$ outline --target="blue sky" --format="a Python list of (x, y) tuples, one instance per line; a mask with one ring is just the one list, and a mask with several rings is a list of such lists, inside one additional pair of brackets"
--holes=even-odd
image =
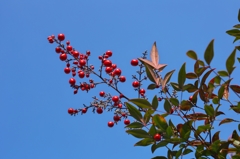
[[(63, 33), (75, 48), (83, 52), (89, 49), (92, 53), (90, 61), (97, 68), (99, 61), (97, 57), (107, 50), (113, 50), (112, 61), (118, 65), (127, 79), (126, 86), (122, 84), (119, 88), (131, 97), (137, 97), (131, 86), (131, 76), (136, 70), (130, 66), (130, 60), (139, 57), (143, 51), (151, 49), (152, 44), (156, 40), (160, 56), (160, 62), (168, 65), (162, 74), (175, 69), (177, 70), (172, 78), (173, 81), (177, 81), (177, 72), (183, 63), (187, 61), (187, 71), (193, 71), (193, 61), (186, 56), (186, 52), (191, 49), (196, 51), (203, 60), (203, 51), (211, 40), (215, 38), (215, 56), (212, 65), (220, 70), (225, 69), (225, 60), (232, 51), (234, 46), (232, 38), (224, 32), (237, 23), (237, 15), (240, 3), (236, 0), (230, 2), (213, 0), (207, 1), (117, 1), (104, 0), (100, 1), (62, 1), (51, 1), (41, 0), (29, 1), (25, 0), (19, 1), (1, 1), (0, 10), (0, 17), (1, 25), (0, 34), (1, 54), (0, 63), (1, 85), (0, 100), (1, 104), (0, 119), (0, 156), (4, 159), (33, 159), (53, 158), (64, 159), (68, 158), (75, 159), (89, 159), (96, 158), (119, 159), (124, 158), (129, 159), (136, 158), (145, 159), (166, 154), (165, 150), (158, 149), (153, 155), (148, 147), (133, 147), (134, 143), (139, 140), (125, 133), (123, 122), (111, 129), (107, 127), (107, 122), (112, 119), (112, 113), (94, 114), (89, 111), (86, 115), (73, 117), (66, 113), (69, 107), (80, 108), (84, 104), (91, 102), (91, 97), (98, 94), (100, 90), (117, 94), (110, 89), (101, 86), (87, 93), (82, 91), (73, 96), (73, 90), (69, 88), (68, 80), (71, 76), (63, 72), (65, 65), (54, 51), (55, 45), (48, 44), (47, 36), (54, 34)], [(227, 139), (231, 132), (223, 131), (221, 138)], [(222, 125), (221, 130), (228, 130), (230, 125)], [(236, 68), (234, 81), (239, 82)], [(156, 92), (150, 92), (149, 96), (156, 94)]]

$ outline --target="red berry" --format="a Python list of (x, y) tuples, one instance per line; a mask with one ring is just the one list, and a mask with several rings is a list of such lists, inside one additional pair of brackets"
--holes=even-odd
[(63, 41), (65, 39), (65, 35), (63, 34), (58, 34), (58, 40)]
[(70, 67), (70, 64), (68, 62), (66, 66), (69, 67)]
[(102, 91), (98, 94), (102, 97), (106, 94), (104, 93), (106, 92)]
[(71, 52), (74, 57), (77, 58), (79, 56), (79, 52), (77, 51), (73, 51)]
[(122, 98), (125, 96), (122, 94), (120, 94), (119, 97)]
[(171, 114), (173, 114), (174, 110), (175, 109), (171, 108), (170, 113)]
[(126, 80), (125, 76), (120, 76), (119, 79), (120, 82), (125, 82)]
[(71, 51), (72, 50), (72, 46), (70, 45), (68, 45), (67, 48), (68, 51)]
[(118, 68), (114, 70), (114, 74), (120, 76), (121, 74), (121, 69)]
[(56, 53), (60, 53), (61, 52), (61, 48), (60, 47), (56, 47), (55, 49)]
[(190, 96), (189, 99), (191, 102), (193, 98), (193, 96)]
[(140, 89), (139, 92), (141, 94), (145, 94), (145, 89)]
[(113, 127), (114, 126), (114, 122), (110, 121), (108, 123), (108, 127)]
[(90, 56), (90, 51), (86, 51), (86, 55)]
[(110, 58), (112, 55), (112, 51), (108, 50), (107, 52), (106, 50), (106, 56), (107, 54)]
[(49, 43), (53, 43), (54, 41), (52, 37), (50, 35), (48, 38)]
[(117, 115), (116, 114), (113, 118), (115, 122), (118, 122), (120, 119), (121, 118)]
[(67, 54), (64, 53), (60, 54), (60, 58), (59, 56), (60, 60), (65, 61), (67, 58)]
[(133, 87), (139, 87), (140, 83), (138, 81), (134, 81), (132, 84)]
[(70, 41), (67, 41), (66, 44), (69, 45), (70, 45)]
[(76, 81), (74, 78), (70, 78), (69, 81), (70, 84), (73, 85), (77, 82)]
[(86, 64), (86, 60), (80, 60), (79, 63), (81, 66), (85, 66)]
[(74, 113), (74, 109), (73, 108), (69, 108), (68, 111), (69, 114), (73, 114)]
[(179, 133), (182, 129), (183, 123), (182, 125), (181, 123), (177, 125), (177, 130)]
[(64, 70), (65, 73), (68, 74), (72, 71), (71, 70), (69, 67), (66, 67)]
[(157, 134), (154, 135), (154, 140), (156, 141), (160, 141), (161, 139), (161, 135), (157, 133)]
[(113, 96), (112, 99), (113, 103), (114, 101), (115, 103), (119, 101), (119, 97), (117, 96)]
[(80, 78), (84, 78), (85, 74), (83, 71), (80, 71), (78, 74)]
[(111, 68), (112, 67), (114, 69), (118, 66), (116, 64), (112, 64)]
[(82, 111), (83, 114), (87, 112), (87, 108), (83, 108)]
[(138, 64), (138, 60), (137, 59), (133, 59), (132, 61), (131, 59), (131, 65), (133, 66), (137, 66)]
[(102, 114), (103, 111), (102, 108), (98, 107), (97, 110), (98, 115), (99, 114)]
[(112, 65), (112, 62), (109, 60), (105, 60), (104, 62), (104, 66), (109, 67), (113, 66)]
[(97, 57), (101, 60), (102, 58), (102, 56)]
[(74, 91), (74, 94), (77, 94), (78, 90), (76, 88)]
[(106, 67), (105, 69), (106, 73), (111, 73), (113, 69), (111, 68), (113, 67)]
[(125, 125), (129, 125), (130, 124), (130, 120), (126, 119), (125, 118), (124, 123)]
[(74, 111), (74, 114), (77, 114), (78, 112), (78, 110), (76, 108)]
[(122, 104), (120, 102), (118, 105), (118, 108), (122, 108)]

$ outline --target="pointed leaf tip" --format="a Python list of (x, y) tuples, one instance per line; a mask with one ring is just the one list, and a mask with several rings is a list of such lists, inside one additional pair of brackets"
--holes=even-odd
[(211, 62), (214, 56), (214, 38), (208, 45), (206, 49), (204, 54), (204, 58), (208, 65), (210, 65)]
[(156, 44), (156, 43), (155, 41), (152, 47), (151, 54), (150, 54), (152, 62), (155, 66), (158, 66), (159, 60), (159, 56)]

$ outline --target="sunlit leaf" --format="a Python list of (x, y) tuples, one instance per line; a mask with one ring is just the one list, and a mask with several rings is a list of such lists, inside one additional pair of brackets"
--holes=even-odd
[(225, 84), (224, 91), (223, 95), (224, 99), (228, 100), (229, 94), (229, 87), (230, 86), (226, 85)]
[(129, 112), (132, 117), (141, 122), (142, 116), (141, 112), (135, 107), (130, 104), (131, 103), (126, 102), (125, 105), (126, 103), (126, 107), (127, 107)]
[(154, 43), (151, 50), (150, 56), (152, 61), (155, 66), (157, 66), (159, 62), (159, 56), (156, 44), (156, 42), (154, 42)]
[(206, 105), (205, 104), (204, 109), (208, 116), (209, 115), (210, 117), (214, 117), (214, 108), (212, 106)]
[(183, 86), (185, 82), (186, 78), (186, 63), (184, 63), (179, 71), (178, 77), (178, 81), (179, 87), (182, 91), (183, 87)]
[(226, 61), (226, 68), (229, 74), (230, 76), (233, 70), (233, 67), (235, 62), (236, 48), (235, 48)]
[(155, 125), (161, 129), (162, 130), (166, 130), (168, 126), (168, 125), (164, 117), (158, 114), (157, 114), (153, 116), (153, 120), (154, 124)]
[(210, 65), (211, 62), (214, 56), (214, 40), (212, 40), (207, 47), (204, 54), (204, 58), (208, 65)]
[(195, 60), (199, 59), (198, 58), (197, 55), (193, 50), (189, 50), (186, 54), (187, 54), (187, 56)]

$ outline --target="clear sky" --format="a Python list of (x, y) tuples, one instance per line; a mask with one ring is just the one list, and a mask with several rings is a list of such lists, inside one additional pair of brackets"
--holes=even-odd
[[(55, 46), (48, 43), (47, 36), (54, 34), (63, 33), (75, 48), (83, 52), (89, 49), (92, 53), (90, 61), (97, 68), (99, 64), (98, 56), (107, 50), (113, 50), (112, 61), (122, 69), (122, 73), (127, 76), (127, 83), (120, 86), (121, 91), (132, 97), (137, 97), (131, 86), (131, 76), (136, 70), (130, 66), (130, 60), (141, 56), (142, 52), (146, 50), (150, 51), (152, 44), (156, 40), (160, 55), (160, 62), (168, 65), (162, 74), (177, 68), (172, 80), (177, 82), (177, 72), (183, 63), (187, 61), (187, 71), (193, 71), (193, 61), (186, 56), (186, 52), (191, 49), (196, 51), (203, 60), (203, 52), (210, 41), (215, 38), (215, 56), (212, 65), (220, 70), (225, 69), (225, 60), (232, 51), (234, 46), (232, 42), (233, 38), (224, 32), (237, 23), (237, 15), (240, 4), (239, 0), (223, 1), (212, 0), (208, 1), (192, 1), (188, 0), (182, 1), (114, 1), (110, 0), (94, 1), (87, 1), (75, 0), (71, 1), (27, 0), (16, 1), (10, 0), (1, 1), (0, 10), (0, 41), (1, 49), (0, 68), (1, 80), (0, 105), (1, 109), (0, 114), (0, 158), (5, 159), (91, 159), (95, 158), (114, 159), (131, 159), (135, 158), (146, 159), (159, 155), (165, 155), (167, 151), (159, 149), (152, 155), (150, 147), (136, 147), (132, 146), (139, 140), (126, 134), (122, 122), (112, 128), (107, 128), (107, 122), (112, 119), (113, 113), (105, 112), (100, 115), (89, 112), (85, 115), (73, 117), (66, 112), (69, 107), (78, 108), (92, 101), (91, 97), (97, 94), (101, 90), (118, 95), (111, 90), (101, 86), (87, 93), (82, 91), (73, 96), (73, 91), (69, 86), (68, 79), (72, 76), (64, 74), (65, 63), (60, 61), (58, 56), (54, 51)], [(222, 138), (227, 139), (231, 132), (225, 131), (221, 134)], [(238, 68), (236, 69), (234, 81), (239, 83)], [(221, 126), (222, 131), (233, 127), (226, 124)], [(149, 96), (157, 93), (150, 92)]]

